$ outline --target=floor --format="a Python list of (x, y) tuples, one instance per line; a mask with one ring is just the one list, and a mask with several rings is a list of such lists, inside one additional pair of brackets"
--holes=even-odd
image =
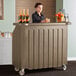
[[(26, 72), (27, 73), (23, 76), (76, 76), (76, 62), (75, 61), (73, 62), (68, 62), (67, 69), (68, 70), (64, 71), (60, 68), (54, 69), (55, 68), (46, 69), (38, 70), (34, 70), (30, 71), (32, 70), (28, 71), (30, 70), (25, 70)], [(0, 64), (0, 76), (19, 76), (18, 72), (16, 72), (14, 71), (14, 67), (12, 65), (6, 66), (1, 66)]]

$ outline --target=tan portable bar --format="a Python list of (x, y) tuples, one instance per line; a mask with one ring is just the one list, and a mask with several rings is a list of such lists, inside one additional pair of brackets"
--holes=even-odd
[[(12, 59), (13, 57), (12, 61), (16, 71), (19, 71), (20, 75), (24, 75), (24, 69), (39, 69), (43, 68), (62, 67), (63, 65), (63, 70), (66, 70), (67, 58), (67, 38), (68, 34), (67, 36), (68, 32), (68, 23), (32, 23), (24, 24), (14, 23), (15, 27), (14, 31), (13, 32), (13, 53), (12, 57), (13, 55)], [(18, 70), (21, 69), (20, 71)]]

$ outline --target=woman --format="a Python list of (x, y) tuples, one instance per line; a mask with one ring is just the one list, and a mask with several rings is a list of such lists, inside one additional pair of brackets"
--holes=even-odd
[(45, 19), (44, 15), (42, 13), (43, 8), (43, 4), (41, 3), (36, 3), (35, 5), (35, 9), (36, 9), (35, 13), (32, 14), (32, 22), (35, 23), (41, 23), (50, 22), (50, 20), (49, 19)]

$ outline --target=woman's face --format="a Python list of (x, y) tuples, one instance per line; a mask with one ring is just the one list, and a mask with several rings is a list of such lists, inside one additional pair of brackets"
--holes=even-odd
[(38, 5), (38, 8), (37, 6), (36, 11), (41, 13), (43, 9), (43, 5)]

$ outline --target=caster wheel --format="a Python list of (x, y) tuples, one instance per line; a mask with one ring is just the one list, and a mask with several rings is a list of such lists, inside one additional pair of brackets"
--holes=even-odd
[(66, 70), (67, 68), (68, 67), (64, 64), (63, 66), (63, 70)]
[(15, 71), (20, 71), (18, 70), (20, 69), (15, 67)]
[(19, 72), (19, 75), (22, 76), (25, 74), (24, 68), (23, 70), (22, 68)]

